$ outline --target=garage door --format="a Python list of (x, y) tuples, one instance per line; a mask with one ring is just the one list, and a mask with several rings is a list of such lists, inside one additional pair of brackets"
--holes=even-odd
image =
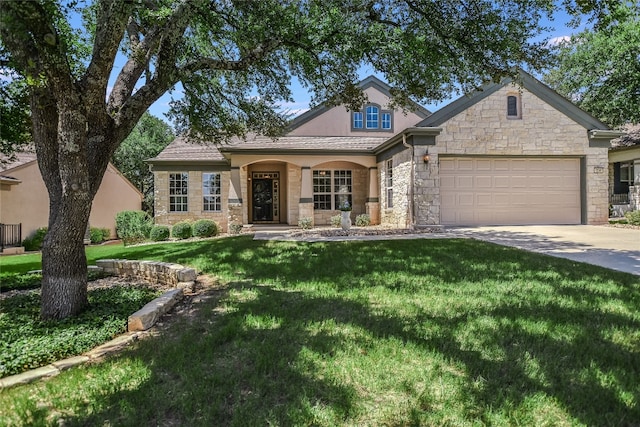
[(440, 157), (441, 223), (447, 225), (504, 225), (527, 224), (581, 224), (580, 180), (580, 160), (576, 158), (502, 158), (470, 157), (452, 158)]

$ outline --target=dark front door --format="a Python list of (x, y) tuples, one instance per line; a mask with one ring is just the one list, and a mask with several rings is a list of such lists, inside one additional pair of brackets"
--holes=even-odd
[(254, 173), (252, 180), (252, 222), (279, 222), (279, 211), (278, 207), (279, 201), (279, 182), (277, 173)]

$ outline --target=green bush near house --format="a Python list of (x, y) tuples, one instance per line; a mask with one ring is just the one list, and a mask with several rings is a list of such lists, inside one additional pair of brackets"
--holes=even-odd
[(331, 217), (330, 218), (330, 223), (332, 227), (339, 228), (341, 227), (341, 215), (336, 215)]
[(303, 217), (299, 219), (298, 224), (299, 227), (304, 230), (311, 229), (312, 227), (313, 219), (309, 217)]
[(39, 228), (29, 236), (23, 240), (22, 245), (26, 251), (37, 251), (41, 249), (45, 236), (47, 232), (47, 226)]
[(628, 223), (632, 225), (635, 225), (640, 226), (640, 210), (636, 210), (638, 211), (627, 212), (625, 215), (625, 219), (626, 218)]
[(216, 236), (219, 232), (219, 228), (216, 222), (212, 220), (205, 219), (201, 219), (194, 222), (192, 228), (192, 233), (194, 237), (209, 237)]
[(150, 232), (153, 224), (151, 219), (147, 213), (143, 211), (121, 211), (116, 216), (116, 231), (119, 238), (122, 239), (125, 245), (132, 243), (143, 241), (149, 238)]
[(97, 228), (91, 227), (90, 230), (90, 240), (92, 244), (98, 244), (103, 242), (109, 238), (110, 236), (110, 230), (107, 228)]
[(191, 223), (185, 221), (179, 222), (173, 225), (171, 232), (172, 237), (179, 239), (186, 239), (192, 237), (193, 233)]
[(150, 239), (153, 241), (165, 241), (169, 239), (170, 235), (170, 230), (169, 226), (163, 225), (154, 225), (150, 232)]
[(370, 216), (367, 214), (361, 214), (356, 216), (356, 220), (355, 222), (356, 226), (363, 227), (369, 226), (371, 222)]

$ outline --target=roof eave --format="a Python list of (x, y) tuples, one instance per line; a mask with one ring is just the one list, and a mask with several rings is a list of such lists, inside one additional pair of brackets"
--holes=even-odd
[(443, 128), (439, 127), (410, 127), (397, 134), (380, 145), (374, 149), (374, 153), (378, 154), (398, 144), (403, 142), (407, 137), (414, 136), (438, 136), (442, 132)]

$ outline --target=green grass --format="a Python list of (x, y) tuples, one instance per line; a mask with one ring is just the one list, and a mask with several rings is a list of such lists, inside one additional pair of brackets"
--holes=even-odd
[[(0, 425), (55, 425), (62, 419), (65, 425), (234, 425), (238, 426), (291, 425), (345, 426), (476, 425), (627, 425), (640, 421), (640, 277), (588, 265), (470, 240), (411, 240), (328, 243), (256, 242), (244, 236), (196, 243), (164, 244), (131, 248), (103, 247), (88, 250), (88, 258), (123, 258), (156, 259), (190, 265), (228, 281), (225, 288), (200, 305), (194, 317), (181, 319), (161, 336), (144, 340), (131, 349), (100, 364), (74, 368), (51, 380), (0, 391)], [(6, 267), (18, 272), (33, 260), (19, 262), (11, 258)]]

